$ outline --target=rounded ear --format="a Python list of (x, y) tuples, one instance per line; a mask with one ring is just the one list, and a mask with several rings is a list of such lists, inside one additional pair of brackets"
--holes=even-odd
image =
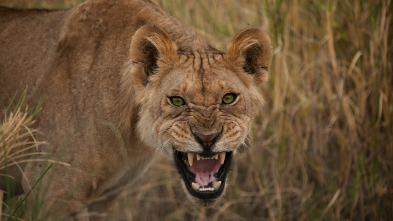
[(137, 30), (132, 38), (130, 49), (130, 57), (133, 64), (137, 70), (132, 72), (135, 82), (143, 85), (146, 86), (148, 82), (148, 77), (154, 74), (159, 67), (158, 62), (162, 59), (166, 63), (173, 63), (178, 58), (177, 51), (177, 47), (168, 34), (161, 28), (155, 25), (145, 25)]
[(227, 54), (225, 55), (225, 59), (236, 65), (241, 65), (242, 69), (247, 73), (253, 75), (257, 83), (261, 83), (266, 81), (268, 77), (268, 67), (271, 63), (272, 59), (272, 51), (271, 40), (265, 32), (258, 28), (249, 28), (242, 31), (228, 44), (227, 49)]

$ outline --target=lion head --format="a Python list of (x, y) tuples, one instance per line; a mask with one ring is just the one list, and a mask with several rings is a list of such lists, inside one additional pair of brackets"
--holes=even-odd
[(267, 71), (272, 59), (272, 49), (269, 37), (261, 30), (257, 28), (248, 28), (237, 35), (227, 48), (227, 54), (210, 47), (206, 50), (181, 50), (166, 32), (158, 26), (148, 25), (139, 29), (133, 37), (131, 44), (131, 78), (137, 88), (136, 97), (140, 112), (137, 128), (140, 137), (144, 143), (153, 148), (160, 149), (174, 160), (176, 166), (183, 179), (183, 184), (185, 191), (191, 200), (201, 205), (206, 206), (218, 201), (225, 191), (226, 179), (232, 160), (238, 149), (245, 145), (252, 123), (252, 119), (264, 101), (258, 90), (258, 85), (267, 80)]

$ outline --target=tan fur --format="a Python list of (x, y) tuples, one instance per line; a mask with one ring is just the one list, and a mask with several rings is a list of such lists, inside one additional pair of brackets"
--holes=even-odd
[[(87, 212), (105, 212), (112, 202), (121, 191), (143, 174), (150, 164), (157, 149), (171, 157), (173, 148), (180, 151), (200, 151), (201, 147), (191, 133), (212, 134), (222, 129), (222, 137), (217, 141), (213, 151), (234, 151), (244, 143), (249, 131), (253, 116), (264, 101), (258, 90), (258, 84), (267, 80), (267, 68), (271, 62), (272, 52), (269, 39), (264, 32), (256, 28), (245, 29), (228, 46), (227, 55), (211, 47), (204, 38), (198, 35), (188, 27), (170, 16), (149, 1), (129, 0), (100, 0), (86, 2), (66, 11), (19, 11), (0, 8), (0, 110), (4, 110), (12, 97), (27, 89), (27, 103), (31, 108), (43, 97), (47, 99), (37, 117), (36, 125), (44, 134), (38, 139), (47, 140), (51, 145), (41, 147), (41, 151), (49, 151), (52, 158), (71, 164), (70, 168), (58, 165), (51, 169), (52, 175), (44, 176), (45, 196), (45, 206), (52, 211), (51, 218), (55, 220), (66, 215), (82, 215)], [(37, 179), (45, 167), (42, 163), (32, 163), (27, 165), (24, 171), (28, 179), (22, 181), (25, 192), (29, 190), (29, 185)], [(227, 93), (238, 93), (238, 99), (230, 105), (222, 105), (222, 98)], [(168, 96), (182, 96), (188, 105), (176, 107), (170, 103)]]

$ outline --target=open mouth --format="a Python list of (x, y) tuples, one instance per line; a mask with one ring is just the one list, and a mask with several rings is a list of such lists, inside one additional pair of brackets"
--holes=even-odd
[(202, 199), (213, 199), (219, 197), (222, 193), (224, 189), (226, 177), (229, 170), (230, 162), (231, 162), (232, 152), (225, 152), (217, 153), (206, 155), (195, 153), (191, 153), (181, 152), (174, 150), (175, 161), (179, 171), (183, 178), (187, 189), (193, 196)]

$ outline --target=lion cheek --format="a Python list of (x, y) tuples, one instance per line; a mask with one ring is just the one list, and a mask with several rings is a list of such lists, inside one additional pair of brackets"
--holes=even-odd
[(158, 147), (158, 139), (156, 129), (157, 122), (152, 119), (150, 115), (145, 112), (145, 114), (141, 114), (140, 117), (139, 121), (137, 123), (137, 128), (138, 136), (142, 141), (144, 143), (148, 146), (154, 148)]

